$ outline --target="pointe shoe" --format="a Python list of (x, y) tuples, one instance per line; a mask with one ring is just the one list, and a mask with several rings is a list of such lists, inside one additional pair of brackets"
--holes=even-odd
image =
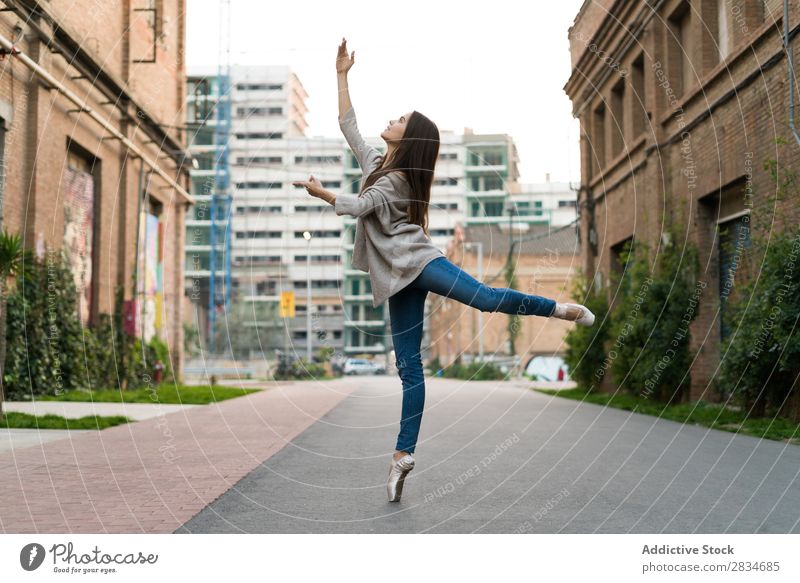
[(415, 462), (414, 458), (411, 454), (407, 454), (397, 460), (393, 458), (390, 466), (390, 470), (387, 483), (387, 489), (388, 497), (390, 502), (396, 502), (400, 501), (404, 482), (406, 475), (414, 468)]
[(555, 317), (570, 321), (573, 321), (577, 324), (587, 326), (592, 326), (595, 320), (595, 316), (589, 309), (582, 305), (570, 303), (558, 303), (553, 316)]

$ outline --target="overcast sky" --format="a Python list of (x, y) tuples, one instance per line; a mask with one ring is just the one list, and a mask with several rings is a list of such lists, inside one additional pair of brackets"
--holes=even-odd
[[(416, 109), (432, 119), (440, 129), (461, 133), (466, 126), (478, 133), (508, 133), (515, 140), (519, 153), (522, 182), (542, 182), (549, 171), (552, 181), (579, 180), (578, 124), (571, 116), (571, 105), (563, 89), (570, 73), (567, 31), (584, 0), (563, 0), (546, 2), (453, 0), (388, 2), (362, 1), (297, 1), (231, 0), (231, 63), (289, 65), (308, 91), (308, 136), (341, 136), (337, 121), (338, 110), (335, 62), (338, 45), (345, 36), (349, 51), (355, 50), (355, 63), (349, 75), (351, 97), (363, 136), (378, 136), (389, 120)], [(187, 66), (217, 65), (219, 50), (219, 0), (188, 0)]]

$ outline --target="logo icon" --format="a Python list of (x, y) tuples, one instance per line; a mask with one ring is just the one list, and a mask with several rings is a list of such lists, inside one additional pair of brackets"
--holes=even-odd
[(41, 544), (35, 543), (29, 543), (23, 547), (20, 553), (20, 563), (23, 569), (27, 571), (34, 571), (42, 564), (45, 558), (45, 549)]

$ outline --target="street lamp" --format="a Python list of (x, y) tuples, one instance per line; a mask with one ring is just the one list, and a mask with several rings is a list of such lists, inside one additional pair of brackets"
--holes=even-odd
[[(464, 244), (466, 248), (477, 248), (478, 276), (478, 281), (483, 283), (483, 246), (482, 242), (472, 242)], [(479, 361), (483, 362), (484, 354), (483, 329), (483, 312), (478, 309), (478, 328), (479, 350)]]
[(312, 236), (311, 232), (307, 231), (304, 231), (303, 236), (307, 243), (307, 287), (306, 310), (307, 355), (307, 359), (309, 364), (311, 363), (312, 355), (312, 344), (311, 305), (311, 289), (310, 252), (310, 243)]

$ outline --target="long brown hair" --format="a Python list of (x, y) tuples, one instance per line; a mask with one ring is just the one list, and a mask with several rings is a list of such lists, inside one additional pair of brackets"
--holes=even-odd
[(435, 166), (438, 156), (440, 139), (438, 127), (428, 117), (414, 110), (406, 126), (404, 135), (390, 159), (382, 155), (380, 163), (368, 176), (364, 181), (360, 192), (373, 184), (381, 177), (393, 171), (399, 171), (404, 173), (411, 187), (412, 195), (407, 211), (409, 223), (420, 225), (427, 235), (428, 223), (428, 211)]

